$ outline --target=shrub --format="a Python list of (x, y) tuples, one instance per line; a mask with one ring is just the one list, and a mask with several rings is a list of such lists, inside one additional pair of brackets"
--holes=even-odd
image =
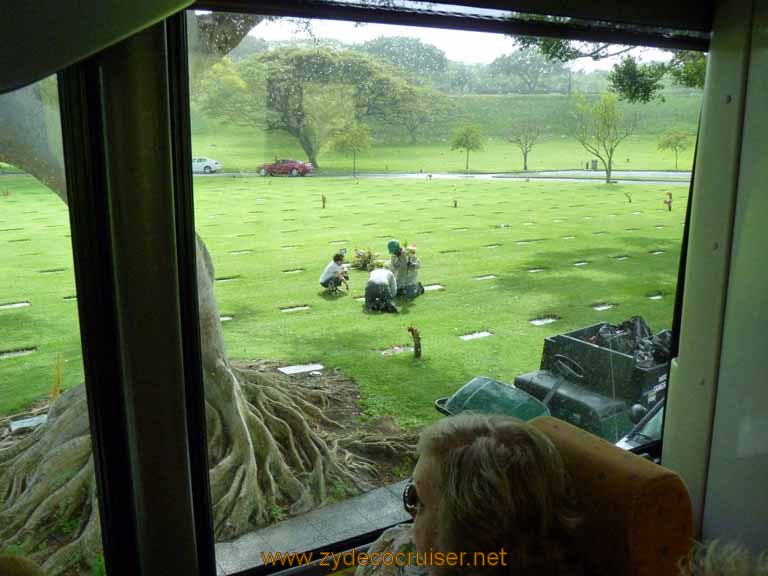
[(375, 262), (378, 258), (379, 254), (369, 249), (355, 249), (355, 256), (352, 265), (353, 268), (357, 268), (362, 270), (371, 271), (375, 266)]

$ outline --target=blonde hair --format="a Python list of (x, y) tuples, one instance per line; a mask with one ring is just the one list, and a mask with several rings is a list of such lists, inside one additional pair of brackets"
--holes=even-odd
[[(561, 456), (550, 440), (541, 431), (513, 417), (463, 414), (441, 420), (422, 431), (419, 443), (419, 454), (434, 458), (438, 473), (436, 488), (441, 499), (440, 528), (440, 542), (445, 551), (485, 552), (507, 551), (508, 566), (501, 571), (518, 575), (534, 574), (539, 575), (562, 573), (567, 549), (579, 520), (573, 509), (570, 494), (570, 484)], [(499, 573), (499, 568), (480, 569), (475, 572), (493, 571)]]
[(681, 576), (768, 576), (768, 552), (763, 552), (760, 556), (753, 560), (752, 555), (743, 545), (732, 543), (726, 543), (715, 540), (705, 544), (696, 544), (690, 556), (684, 563), (681, 570)]

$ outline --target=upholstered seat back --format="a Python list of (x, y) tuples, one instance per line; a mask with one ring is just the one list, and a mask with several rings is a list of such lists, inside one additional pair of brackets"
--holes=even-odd
[(587, 574), (601, 576), (673, 576), (679, 573), (679, 560), (688, 554), (693, 541), (692, 512), (689, 494), (680, 477), (675, 473), (640, 457), (634, 455), (567, 423), (551, 417), (539, 417), (530, 422), (549, 437), (558, 448), (573, 482), (583, 515), (583, 523), (579, 532), (580, 543), (585, 558)]

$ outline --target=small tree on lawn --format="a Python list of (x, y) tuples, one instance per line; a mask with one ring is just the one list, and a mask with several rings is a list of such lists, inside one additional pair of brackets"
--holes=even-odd
[(675, 169), (678, 170), (678, 158), (679, 152), (683, 151), (689, 148), (691, 143), (690, 136), (687, 132), (679, 130), (669, 130), (662, 135), (658, 142), (658, 149), (663, 151), (666, 150), (672, 150), (675, 155)]
[(470, 151), (479, 151), (483, 150), (483, 137), (481, 131), (477, 126), (468, 125), (458, 128), (454, 133), (451, 145), (451, 150), (466, 150), (466, 156), (465, 171), (468, 171), (469, 155)]
[(371, 143), (370, 130), (366, 124), (350, 123), (340, 130), (334, 138), (331, 143), (334, 150), (344, 153), (352, 153), (353, 159), (353, 176), (356, 176), (356, 157), (358, 153), (370, 148)]
[(620, 143), (633, 133), (636, 127), (636, 118), (632, 116), (626, 116), (619, 110), (617, 96), (606, 92), (592, 105), (581, 97), (577, 97), (571, 128), (571, 134), (587, 151), (597, 157), (603, 165), (606, 172), (606, 183), (610, 183), (614, 154)]
[(536, 143), (542, 131), (536, 126), (529, 124), (523, 124), (513, 129), (509, 137), (509, 141), (519, 147), (523, 155), (524, 165), (523, 169), (526, 171), (528, 170), (527, 158), (529, 153)]

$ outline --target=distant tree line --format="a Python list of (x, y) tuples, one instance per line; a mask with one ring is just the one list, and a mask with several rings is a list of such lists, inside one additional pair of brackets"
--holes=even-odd
[(473, 94), (540, 93), (554, 93), (569, 94), (573, 92), (600, 93), (608, 88), (608, 71), (571, 71), (563, 63), (550, 61), (535, 48), (523, 50), (500, 56), (490, 64), (470, 64), (448, 60), (444, 52), (434, 46), (412, 37), (380, 37), (360, 44), (350, 45), (331, 39), (268, 41), (248, 35), (229, 55), (232, 61), (237, 62), (257, 53), (295, 48), (306, 49), (324, 48), (335, 51), (355, 51), (387, 61), (402, 72), (408, 81), (416, 85), (429, 86), (451, 95)]
[[(350, 153), (355, 172), (357, 156), (379, 138), (405, 138), (412, 143), (443, 140), (453, 131), (452, 148), (466, 152), (465, 169), (469, 169), (469, 152), (482, 150), (481, 132), (500, 137), (521, 150), (524, 170), (528, 168), (528, 155), (544, 133), (568, 133), (604, 164), (609, 181), (614, 148), (639, 127), (636, 111), (626, 117), (632, 120), (626, 125), (616, 101), (646, 102), (659, 97), (663, 78), (672, 77), (674, 83), (697, 88), (703, 83), (703, 55), (676, 54), (670, 63), (639, 64), (626, 48), (551, 40), (519, 40), (520, 47), (486, 65), (452, 62), (438, 48), (411, 37), (382, 37), (352, 46), (334, 40), (266, 41), (247, 35), (240, 45), (204, 73), (196, 76), (191, 90), (194, 109), (210, 119), (269, 132), (282, 132), (295, 138), (311, 163), (319, 167), (321, 149)], [(575, 94), (562, 103), (549, 99), (536, 106), (518, 105), (511, 111), (509, 102), (484, 101), (485, 95), (534, 94), (544, 93)], [(599, 59), (621, 53), (625, 58), (609, 72), (573, 72), (569, 60), (584, 58)], [(586, 118), (610, 119), (613, 133), (607, 138), (592, 138), (595, 129)], [(613, 99), (582, 97), (590, 92), (603, 95), (609, 90), (616, 94)], [(484, 126), (470, 125), (485, 117)], [(677, 154), (681, 146), (667, 146)]]

